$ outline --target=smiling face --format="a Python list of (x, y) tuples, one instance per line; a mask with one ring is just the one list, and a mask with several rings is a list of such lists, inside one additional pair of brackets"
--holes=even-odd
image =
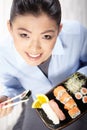
[(34, 15), (17, 16), (14, 21), (13, 20), (11, 27), (9, 22), (8, 26), (14, 41), (15, 46), (20, 55), (22, 56), (27, 63), (33, 66), (39, 65), (40, 64), (47, 60), (50, 57), (54, 46), (58, 35), (58, 33), (60, 29), (57, 28), (59, 28), (55, 21), (51, 19), (45, 14), (42, 14), (37, 17), (33, 16)]

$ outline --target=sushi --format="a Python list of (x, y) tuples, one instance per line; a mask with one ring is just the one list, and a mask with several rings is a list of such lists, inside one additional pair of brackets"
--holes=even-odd
[(73, 98), (66, 92), (64, 92), (60, 98), (60, 102), (64, 104), (65, 104), (71, 99)]
[(83, 95), (86, 95), (87, 93), (87, 88), (83, 87), (82, 86), (81, 90), (80, 90)]
[(57, 100), (58, 100), (65, 105), (71, 98), (72, 100), (72, 98), (63, 86), (58, 86), (58, 87), (54, 89), (53, 93)]
[[(64, 110), (65, 108), (68, 112), (71, 118), (75, 118), (76, 117), (80, 114), (80, 110), (79, 109), (77, 106), (77, 105), (75, 101), (69, 94), (65, 89), (63, 86), (58, 86), (58, 87), (54, 89), (53, 93), (57, 100), (58, 99), (64, 106)], [(58, 94), (59, 96), (59, 92), (60, 94), (62, 90), (63, 92), (59, 98)], [(58, 97), (57, 98), (57, 96), (58, 96)], [(85, 100), (86, 102), (86, 99)]]
[(80, 111), (78, 107), (76, 106), (75, 106), (67, 112), (69, 113), (69, 114), (71, 118), (76, 118), (80, 113)]
[(62, 121), (66, 119), (65, 115), (64, 114), (60, 108), (59, 107), (57, 103), (52, 99), (53, 100), (51, 100), (47, 103), (42, 104), (42, 106), (41, 107), (46, 114), (49, 120), (50, 119), (53, 123), (54, 125), (55, 123), (55, 125), (60, 123), (60, 121)]
[(77, 105), (73, 99), (70, 99), (64, 106), (65, 109), (69, 110), (73, 108), (74, 106), (78, 106)]
[(58, 117), (51, 107), (50, 108), (50, 104), (48, 103), (44, 103), (44, 105), (43, 103), (41, 107), (46, 114), (49, 120), (50, 119), (53, 123), (54, 125), (55, 123), (55, 125), (60, 123), (60, 121)]
[(60, 109), (58, 105), (55, 101), (54, 99), (49, 100), (49, 99), (46, 95), (42, 94), (38, 94), (36, 97), (36, 99), (32, 104), (32, 108), (35, 108), (42, 109), (46, 115), (48, 119), (52, 121), (54, 123), (52, 124), (56, 124), (54, 125), (61, 123), (59, 122), (65, 120), (66, 117), (65, 116), (61, 109)]
[(59, 118), (61, 121), (65, 120), (66, 118), (64, 114), (61, 109), (60, 109), (58, 105), (54, 100), (50, 100), (49, 103), (49, 104), (53, 110)]
[(81, 92), (76, 92), (75, 94), (75, 98), (79, 100), (82, 99), (83, 96)]
[(87, 96), (83, 96), (82, 101), (84, 102), (82, 103), (87, 103)]
[(55, 97), (59, 100), (61, 96), (62, 96), (65, 91), (66, 93), (66, 90), (63, 86), (59, 86), (55, 88), (53, 92)]

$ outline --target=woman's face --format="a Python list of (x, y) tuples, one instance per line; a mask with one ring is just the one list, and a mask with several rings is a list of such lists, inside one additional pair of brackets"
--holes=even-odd
[(57, 25), (55, 21), (49, 18), (47, 15), (43, 14), (37, 17), (33, 16), (34, 15), (17, 16), (13, 22), (11, 27), (9, 23), (9, 28), (13, 38), (15, 46), (20, 55), (22, 56), (27, 63), (33, 66), (34, 66), (38, 65), (47, 60), (50, 56), (52, 52), (52, 50), (55, 44), (58, 34), (59, 30)]

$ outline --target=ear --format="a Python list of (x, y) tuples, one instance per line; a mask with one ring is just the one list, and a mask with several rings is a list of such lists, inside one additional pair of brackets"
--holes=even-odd
[(7, 26), (8, 30), (12, 36), (12, 26), (10, 22), (10, 20), (7, 21)]

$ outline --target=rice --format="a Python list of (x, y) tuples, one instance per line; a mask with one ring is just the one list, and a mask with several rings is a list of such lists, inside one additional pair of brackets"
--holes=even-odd
[(54, 111), (52, 109), (48, 103), (44, 103), (44, 105), (43, 103), (41, 107), (46, 114), (49, 119), (55, 124), (59, 124), (60, 122), (58, 117)]

